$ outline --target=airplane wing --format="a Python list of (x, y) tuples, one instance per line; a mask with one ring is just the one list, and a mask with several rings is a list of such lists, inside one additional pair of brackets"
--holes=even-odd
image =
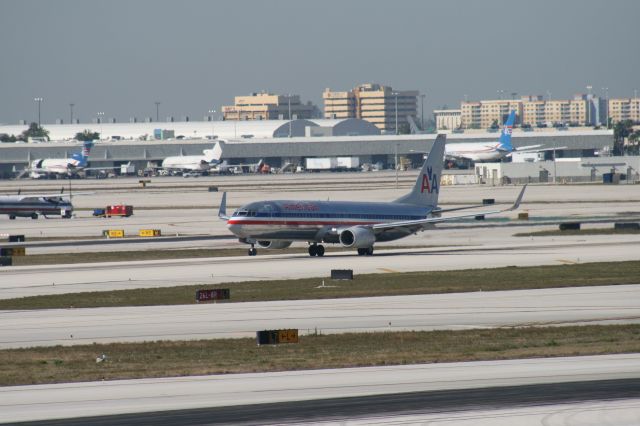
[(428, 225), (452, 220), (501, 213), (503, 212), (516, 210), (519, 206), (522, 200), (527, 184), (522, 189), (516, 200), (512, 206), (506, 209), (499, 210), (483, 211), (461, 215), (442, 217), (433, 217), (424, 219), (408, 221), (403, 221), (377, 224), (371, 226), (374, 232), (383, 232), (392, 229), (407, 229), (413, 232), (417, 231)]

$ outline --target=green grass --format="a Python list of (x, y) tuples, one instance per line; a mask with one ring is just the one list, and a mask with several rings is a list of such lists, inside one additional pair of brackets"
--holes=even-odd
[[(327, 277), (290, 280), (276, 280), (220, 284), (216, 285), (204, 284), (184, 286), (63, 294), (0, 300), (0, 309), (31, 309), (130, 306), (194, 304), (195, 290), (205, 288), (231, 288), (231, 302), (317, 299), (424, 294), (545, 288), (640, 283), (640, 261), (627, 261), (532, 267), (508, 267), (489, 269), (476, 269), (453, 271), (436, 271), (401, 273), (388, 273), (356, 275), (353, 281), (332, 281)], [(317, 288), (323, 281), (328, 285), (336, 287)]]
[(520, 237), (549, 236), (569, 236), (592, 235), (611, 235), (634, 234), (640, 234), (640, 230), (636, 229), (595, 228), (597, 229), (563, 230), (565, 231), (557, 230), (549, 230), (524, 233), (517, 233), (513, 236)]
[[(224, 249), (180, 249), (112, 251), (73, 253), (53, 253), (32, 255), (27, 252), (27, 256), (13, 256), (13, 266), (27, 266), (61, 264), (95, 263), (106, 262), (161, 260), (219, 257), (247, 256), (247, 247), (243, 247)], [(287, 249), (288, 254), (307, 253), (307, 247), (295, 247)], [(346, 251), (352, 252), (355, 250), (338, 247), (326, 247), (327, 253)], [(279, 252), (258, 249), (260, 253), (273, 254)], [(385, 249), (399, 248), (386, 246)]]
[[(417, 332), (389, 332), (311, 336), (300, 336), (300, 343), (274, 346), (257, 346), (254, 338), (118, 344), (100, 344), (65, 347), (60, 346), (23, 349), (0, 350), (0, 386), (52, 383), (234, 373), (371, 366), (545, 357), (640, 352), (640, 325), (609, 325), (605, 326), (586, 326)], [(107, 355), (107, 361), (97, 364), (95, 359), (102, 354)]]

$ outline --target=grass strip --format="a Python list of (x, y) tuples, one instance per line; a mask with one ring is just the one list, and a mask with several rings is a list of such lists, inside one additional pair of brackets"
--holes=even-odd
[[(352, 281), (333, 281), (328, 278), (315, 278), (288, 280), (276, 280), (230, 283), (151, 288), (38, 296), (0, 300), (0, 309), (35, 309), (166, 305), (195, 304), (195, 291), (204, 288), (231, 288), (231, 302), (296, 300), (405, 295), (549, 288), (640, 283), (640, 261), (627, 261), (528, 267), (511, 267), (449, 271), (435, 271), (400, 273), (388, 273), (356, 275)], [(318, 288), (324, 279), (328, 287)]]
[[(274, 346), (257, 346), (255, 340), (251, 338), (190, 341), (102, 344), (64, 347), (62, 346), (0, 350), (0, 386), (125, 379), (254, 372), (260, 372), (446, 362), (629, 353), (640, 351), (640, 325), (595, 325), (590, 326), (542, 327), (451, 331), (355, 333), (346, 334), (300, 336), (300, 343)], [(104, 353), (107, 357), (106, 361), (97, 364), (96, 358)]]
[(640, 230), (636, 229), (595, 228), (597, 229), (566, 230), (562, 231), (557, 229), (524, 233), (517, 233), (513, 236), (520, 237), (550, 236), (569, 236), (592, 235), (611, 235), (634, 234), (640, 234)]
[[(247, 256), (247, 247), (242, 246), (237, 248), (219, 249), (208, 248), (204, 249), (176, 249), (113, 251), (70, 253), (53, 253), (18, 256), (13, 256), (13, 266), (24, 266), (68, 264), (112, 262), (131, 261), (161, 260), (219, 257)], [(287, 248), (287, 254), (307, 253), (308, 249), (304, 247)], [(337, 247), (326, 247), (326, 253), (348, 251), (352, 252), (355, 250)], [(409, 246), (401, 247), (386, 247), (383, 249), (406, 248), (417, 248)], [(262, 253), (268, 253), (266, 249), (257, 249)], [(270, 254), (276, 254), (273, 250)], [(426, 248), (426, 245), (419, 248)]]

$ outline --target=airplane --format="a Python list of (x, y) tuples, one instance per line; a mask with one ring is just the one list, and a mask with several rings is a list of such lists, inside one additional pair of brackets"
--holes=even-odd
[(249, 173), (261, 173), (265, 165), (264, 160), (260, 159), (257, 163), (241, 164), (230, 164), (225, 160), (224, 160), (211, 168), (211, 171), (215, 172), (219, 174), (231, 174), (244, 173), (245, 171)]
[(218, 141), (212, 149), (207, 149), (203, 151), (203, 155), (177, 156), (166, 157), (162, 162), (160, 168), (172, 172), (177, 171), (184, 172), (186, 171), (204, 173), (209, 172), (213, 166), (219, 164), (222, 154), (222, 150), (224, 145), (224, 141)]
[(357, 249), (358, 255), (372, 255), (374, 243), (396, 240), (423, 231), (436, 223), (457, 219), (500, 213), (517, 209), (523, 197), (526, 185), (522, 189), (514, 204), (507, 209), (475, 212), (471, 214), (443, 217), (444, 212), (479, 207), (475, 206), (451, 209), (440, 209), (437, 205), (444, 159), (446, 135), (438, 135), (411, 191), (407, 194), (391, 202), (315, 201), (287, 200), (270, 200), (250, 203), (239, 208), (229, 217), (226, 212), (226, 192), (223, 194), (218, 215), (220, 219), (225, 220), (230, 231), (243, 243), (250, 244), (249, 257), (258, 254), (255, 245), (268, 249), (286, 249), (294, 241), (304, 241), (309, 243), (309, 256), (323, 256), (325, 252), (323, 243), (339, 244), (344, 247)]
[[(529, 151), (533, 149), (538, 148), (543, 145), (533, 145), (517, 148), (513, 147), (511, 140), (513, 126), (515, 122), (516, 111), (512, 110), (509, 115), (505, 123), (498, 142), (482, 142), (460, 143), (447, 144), (445, 153), (448, 158), (470, 160), (475, 162), (498, 161), (505, 157), (509, 156), (514, 152)], [(540, 152), (545, 150), (536, 150)]]
[(30, 217), (37, 220), (40, 215), (47, 217), (47, 215), (59, 215), (63, 218), (71, 218), (73, 210), (73, 206), (70, 200), (70, 195), (65, 195), (60, 194), (50, 194), (0, 195), (0, 214), (7, 214), (12, 221), (18, 217)]
[(22, 177), (24, 174), (29, 173), (30, 177), (37, 179), (43, 177), (53, 175), (62, 175), (71, 176), (76, 175), (79, 170), (92, 170), (87, 168), (90, 151), (93, 146), (93, 142), (89, 141), (85, 141), (81, 151), (73, 154), (71, 158), (61, 159), (39, 159), (33, 160), (28, 168), (23, 171), (18, 177)]

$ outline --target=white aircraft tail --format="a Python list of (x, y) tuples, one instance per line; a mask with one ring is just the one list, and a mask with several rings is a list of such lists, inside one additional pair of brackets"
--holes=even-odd
[(212, 149), (204, 150), (203, 153), (206, 161), (210, 163), (215, 163), (219, 162), (222, 156), (224, 143), (223, 141), (218, 141)]
[(430, 152), (422, 167), (421, 171), (417, 178), (414, 186), (409, 193), (394, 202), (401, 203), (434, 208), (437, 206), (440, 186), (440, 179), (444, 163), (446, 135), (439, 134), (436, 139)]

